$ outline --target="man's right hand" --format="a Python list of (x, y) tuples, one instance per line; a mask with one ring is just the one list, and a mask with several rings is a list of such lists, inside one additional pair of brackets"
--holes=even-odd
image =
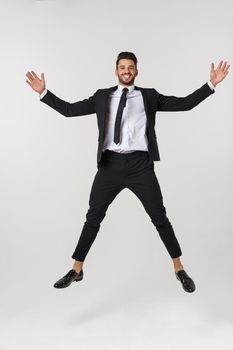
[(44, 73), (41, 74), (41, 79), (38, 77), (34, 71), (30, 71), (32, 72), (27, 72), (27, 74), (26, 75), (29, 80), (26, 80), (26, 82), (30, 85), (32, 89), (40, 94), (42, 94), (45, 89), (46, 88), (45, 83)]

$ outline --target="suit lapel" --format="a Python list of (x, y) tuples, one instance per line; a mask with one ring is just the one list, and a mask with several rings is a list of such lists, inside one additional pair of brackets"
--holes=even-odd
[(108, 105), (110, 93), (118, 88), (117, 84), (116, 86), (111, 87), (102, 91), (100, 106), (99, 120), (100, 126), (100, 139), (102, 140), (104, 139), (105, 125), (105, 119), (108, 112)]
[(141, 92), (143, 99), (145, 112), (147, 120), (147, 127), (149, 134), (152, 129), (152, 127), (151, 123), (149, 110), (148, 106), (148, 102), (147, 101), (148, 97), (146, 93), (146, 90), (143, 88), (136, 86), (135, 85), (135, 89), (141, 91)]
[(141, 91), (141, 92), (143, 99), (145, 111), (147, 117), (147, 121), (149, 118), (148, 107), (147, 100), (147, 96), (144, 89), (137, 86), (135, 86), (135, 89)]

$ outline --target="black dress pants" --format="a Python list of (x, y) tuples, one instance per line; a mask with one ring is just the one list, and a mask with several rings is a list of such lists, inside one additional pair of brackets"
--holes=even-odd
[(86, 256), (98, 233), (100, 225), (106, 214), (108, 207), (120, 191), (127, 187), (138, 197), (156, 228), (171, 258), (175, 258), (181, 256), (182, 252), (176, 237), (172, 226), (166, 215), (166, 210), (163, 204), (163, 199), (158, 181), (154, 171), (154, 162), (150, 159), (148, 151), (135, 151), (131, 153), (119, 153), (112, 151), (106, 150), (103, 154), (96, 174), (91, 189), (89, 201), (89, 208), (86, 215), (86, 219), (76, 248), (72, 256), (73, 260), (84, 261)]

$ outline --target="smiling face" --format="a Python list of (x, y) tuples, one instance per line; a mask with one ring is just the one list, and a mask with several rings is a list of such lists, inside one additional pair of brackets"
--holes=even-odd
[(126, 86), (133, 85), (135, 77), (138, 75), (138, 71), (133, 60), (129, 59), (120, 59), (118, 63), (118, 65), (115, 71), (115, 73), (118, 78), (120, 84)]

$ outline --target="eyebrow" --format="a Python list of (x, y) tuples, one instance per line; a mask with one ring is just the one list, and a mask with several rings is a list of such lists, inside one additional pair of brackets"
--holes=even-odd
[[(122, 68), (126, 67), (123, 65), (118, 66), (121, 68)], [(134, 65), (131, 65), (128, 67), (133, 68), (134, 68)]]

